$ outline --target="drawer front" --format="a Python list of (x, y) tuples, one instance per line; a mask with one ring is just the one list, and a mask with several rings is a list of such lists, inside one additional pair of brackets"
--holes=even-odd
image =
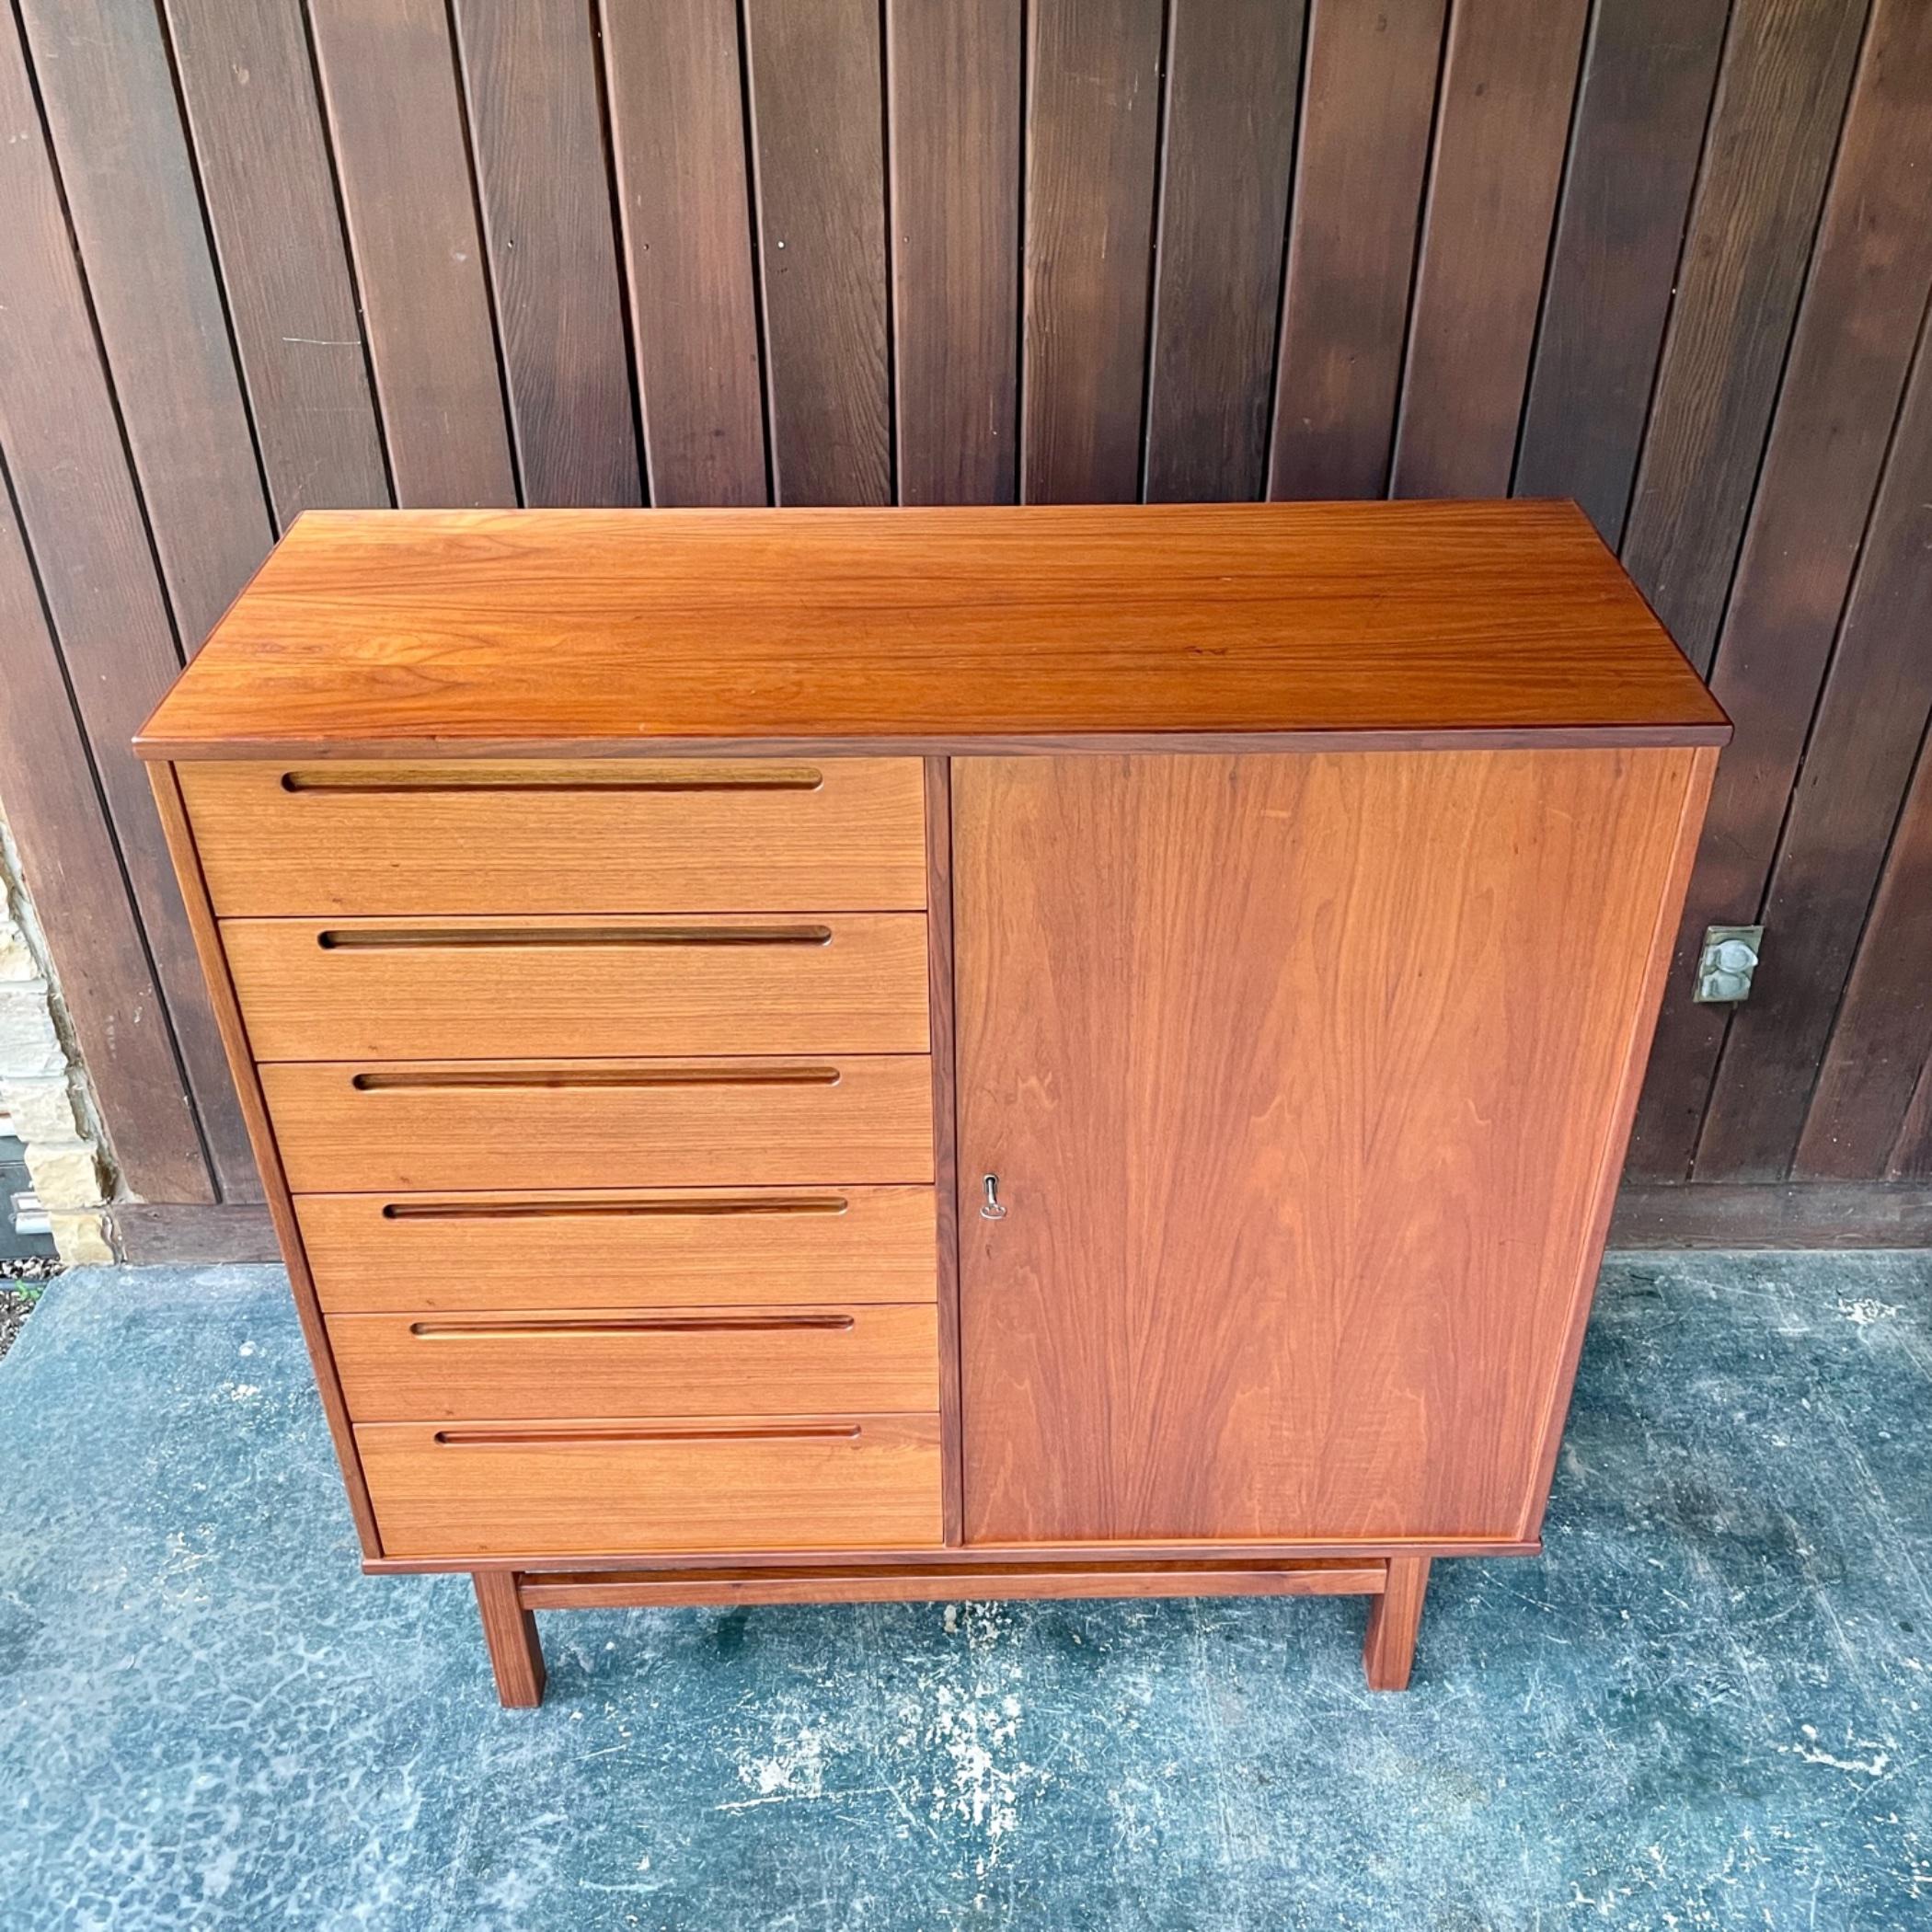
[(750, 1416), (934, 1410), (938, 1406), (937, 1310), (928, 1305), (609, 1311), (545, 1310), (478, 1315), (355, 1315), (328, 1319), (333, 1356), (351, 1413), (357, 1421), (553, 1419), (589, 1415)]
[(699, 921), (639, 918), (224, 921), (222, 936), (255, 1054), (261, 1060), (378, 1058), (535, 1057), (581, 1052), (588, 1041), (609, 1054), (926, 1052), (929, 1043), (925, 916), (919, 914), (790, 917), (717, 915)]
[(865, 1416), (775, 1420), (752, 1418), (701, 1422), (638, 1421), (543, 1425), (381, 1423), (358, 1426), (355, 1437), (386, 1557), (458, 1561), (476, 1557), (582, 1556), (937, 1547), (941, 1538), (939, 1433), (937, 1415)]
[(911, 1186), (508, 1193), (303, 1195), (294, 1203), (304, 1245), (322, 1306), (328, 1313), (642, 1306), (768, 1305), (811, 1302), (834, 1293), (842, 1303), (932, 1302), (936, 1297), (936, 1199), (932, 1188)]
[(929, 1060), (913, 1055), (829, 1060), (557, 1061), (506, 1063), (307, 1063), (262, 1065), (259, 1073), (289, 1185), (293, 1192), (456, 1190), (517, 1184), (542, 1189), (931, 1182), (934, 1171)]
[(831, 759), (816, 762), (696, 760), (393, 764), (184, 763), (177, 768), (213, 903), (221, 916), (854, 910), (919, 910), (926, 901), (922, 764), (918, 759)]

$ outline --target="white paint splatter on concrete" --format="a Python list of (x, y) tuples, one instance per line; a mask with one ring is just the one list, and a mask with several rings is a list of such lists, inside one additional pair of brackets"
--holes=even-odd
[(1839, 1315), (1856, 1326), (1864, 1327), (1894, 1318), (1902, 1312), (1898, 1305), (1885, 1304), (1870, 1296), (1850, 1298), (1840, 1296), (1836, 1302)]
[(823, 1795), (827, 1741), (823, 1730), (781, 1720), (776, 1728), (770, 1754), (747, 1758), (737, 1765), (740, 1780), (753, 1789), (760, 1800), (815, 1799)]
[(1846, 1772), (1861, 1774), (1876, 1778), (1883, 1776), (1892, 1764), (1892, 1740), (1857, 1740), (1847, 1736), (1846, 1750), (1870, 1754), (1864, 1757), (1843, 1757), (1819, 1745), (1817, 1730), (1808, 1723), (1800, 1727), (1804, 1742), (1792, 1744), (1780, 1744), (1776, 1747), (1781, 1753), (1797, 1756), (1803, 1762)]

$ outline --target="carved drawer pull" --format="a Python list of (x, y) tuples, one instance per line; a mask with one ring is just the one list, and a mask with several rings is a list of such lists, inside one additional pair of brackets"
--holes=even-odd
[(837, 1086), (840, 1071), (833, 1066), (807, 1065), (777, 1068), (694, 1067), (638, 1069), (626, 1068), (564, 1068), (519, 1070), (485, 1068), (363, 1073), (353, 1075), (351, 1085), (358, 1092), (436, 1089), (479, 1089), (637, 1088), (714, 1087)]
[(280, 780), (283, 792), (353, 794), (515, 792), (583, 793), (617, 792), (673, 794), (708, 792), (812, 791), (822, 787), (822, 772), (815, 766), (750, 765), (683, 770), (669, 766), (645, 774), (615, 767), (608, 772), (520, 770), (481, 766), (466, 770), (460, 766), (391, 769), (376, 777), (364, 769), (319, 767), (285, 770)]
[(517, 1321), (420, 1321), (410, 1324), (410, 1335), (425, 1340), (495, 1340), (609, 1334), (779, 1332), (798, 1330), (850, 1331), (856, 1325), (851, 1315), (817, 1315), (670, 1316), (666, 1317), (549, 1318)]
[(589, 1201), (539, 1201), (467, 1202), (460, 1200), (433, 1200), (385, 1202), (381, 1212), (385, 1220), (425, 1219), (443, 1220), (626, 1216), (696, 1217), (778, 1214), (843, 1214), (850, 1205), (845, 1195), (799, 1195), (793, 1196)]
[(324, 950), (518, 948), (685, 948), (798, 946), (823, 947), (833, 943), (834, 932), (822, 924), (750, 927), (694, 926), (649, 927), (599, 926), (548, 928), (514, 927), (487, 928), (436, 927), (376, 929), (330, 928), (317, 933), (317, 946)]
[(570, 1445), (634, 1443), (718, 1442), (814, 1440), (857, 1441), (862, 1433), (859, 1424), (774, 1424), (766, 1425), (707, 1426), (610, 1425), (546, 1430), (512, 1427), (472, 1427), (438, 1430), (432, 1439), (439, 1447), (466, 1447)]

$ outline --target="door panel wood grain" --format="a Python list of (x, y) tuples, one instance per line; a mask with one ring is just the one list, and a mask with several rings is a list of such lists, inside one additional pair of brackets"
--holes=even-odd
[[(1567, 1396), (1567, 1339), (1594, 1279), (1603, 1176), (1620, 1156), (1619, 1103), (1671, 877), (1696, 754), (1672, 750), (955, 760), (954, 781), (965, 1514), (968, 1540), (1535, 1535), (1546, 1429)], [(1004, 1219), (982, 1215), (986, 1174), (996, 1173)]]

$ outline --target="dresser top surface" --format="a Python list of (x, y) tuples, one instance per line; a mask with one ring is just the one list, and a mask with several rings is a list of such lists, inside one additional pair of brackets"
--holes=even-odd
[(324, 512), (300, 517), (175, 684), (136, 742), (145, 757), (535, 755), (712, 750), (928, 753), (998, 749), (1186, 749), (1319, 743), (1723, 742), (1725, 716), (1581, 512), (1568, 502), (1516, 501), (921, 509)]

